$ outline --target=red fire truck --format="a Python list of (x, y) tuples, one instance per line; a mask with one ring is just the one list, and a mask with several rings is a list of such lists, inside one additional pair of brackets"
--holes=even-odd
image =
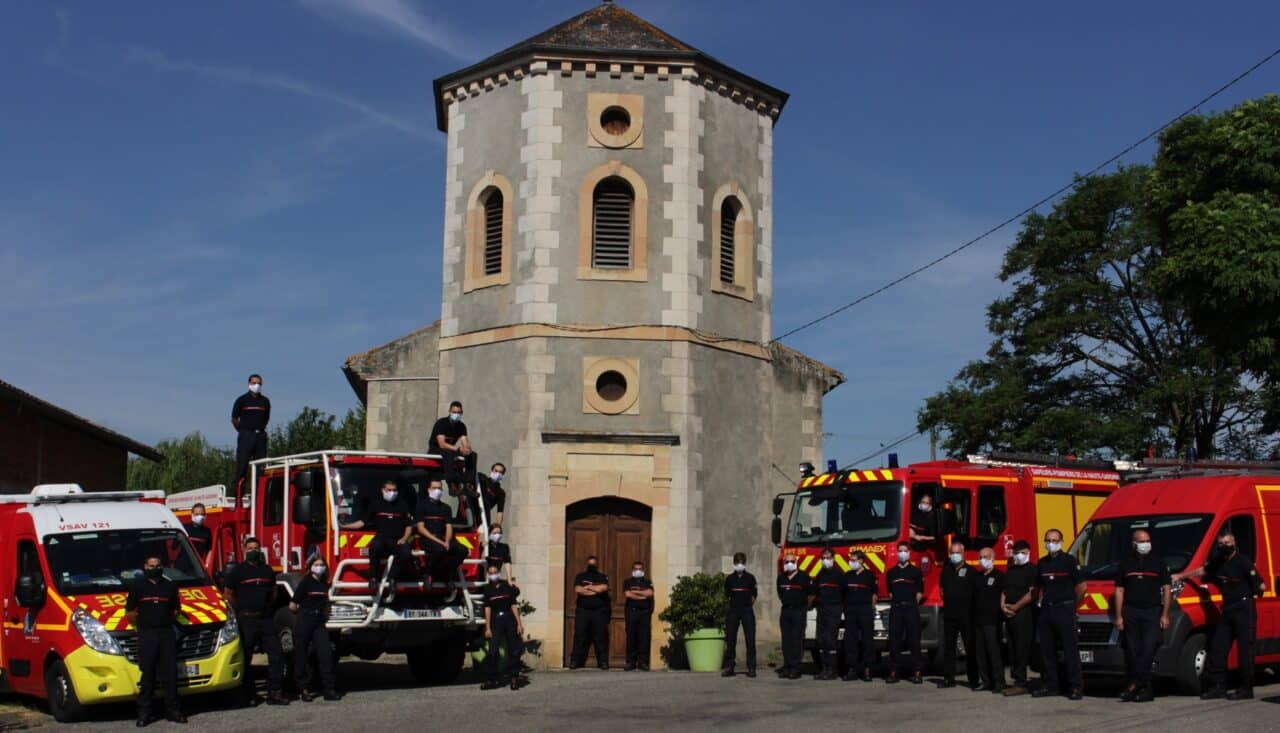
[[(794, 492), (779, 494), (773, 501), (772, 537), (783, 553), (795, 552), (800, 570), (816, 577), (821, 566), (818, 558), (824, 548), (832, 548), (838, 568), (847, 571), (850, 552), (861, 549), (881, 579), (881, 597), (887, 596), (883, 572), (896, 562), (896, 543), (908, 540), (911, 511), (927, 493), (941, 516), (941, 532), (929, 546), (913, 545), (912, 559), (925, 573), (925, 598), (922, 610), (922, 647), (940, 661), (940, 570), (953, 540), (964, 543), (966, 560), (976, 565), (979, 549), (993, 547), (1000, 567), (1008, 563), (1016, 539), (1026, 539), (1032, 546), (1033, 559), (1040, 554), (1042, 534), (1052, 527), (1061, 530), (1068, 545), (1103, 501), (1116, 489), (1121, 476), (1109, 467), (1068, 459), (996, 454), (960, 460), (931, 461), (890, 468), (834, 470), (817, 475), (809, 468)], [(875, 635), (882, 649), (886, 647), (888, 603), (877, 604)], [(805, 647), (815, 648), (816, 612), (810, 611)], [(782, 515), (789, 497), (791, 508), (784, 526)]]
[(0, 689), (44, 699), (58, 722), (69, 722), (83, 717), (87, 706), (135, 700), (141, 675), (137, 665), (138, 637), (124, 610), (130, 584), (139, 580), (146, 557), (157, 554), (165, 560), (165, 577), (179, 587), (181, 607), (177, 620), (178, 691), (183, 695), (235, 690), (242, 684), (243, 660), (236, 621), (192, 549), (176, 516), (163, 505), (163, 492), (83, 492), (78, 485), (39, 485), (29, 494), (0, 497), (0, 590), (3, 594), (3, 632), (0, 638)]
[(207, 524), (214, 537), (209, 571), (220, 575), (230, 564), (242, 561), (241, 539), (247, 536), (258, 537), (269, 562), (279, 573), (275, 618), (285, 649), (291, 649), (293, 618), (287, 606), (308, 559), (315, 552), (326, 558), (331, 570), (331, 615), (328, 623), (339, 655), (373, 659), (385, 653), (406, 653), (413, 676), (424, 683), (448, 683), (461, 672), (468, 647), (477, 646), (484, 630), (480, 601), (484, 560), (480, 538), (487, 535), (482, 499), (469, 500), (446, 491), (442, 498), (452, 507), (454, 536), (469, 551), (456, 580), (426, 579), (422, 549), (412, 550), (418, 562), (411, 575), (394, 582), (387, 576), (392, 564), (386, 562), (379, 599), (369, 595), (369, 548), (374, 532), (339, 529), (363, 502), (375, 496), (385, 481), (394, 480), (411, 507), (443, 473), (439, 456), (352, 451), (322, 451), (254, 461), (248, 478), (232, 496), (220, 486), (169, 495), (168, 504), (185, 521), (196, 501), (207, 505)]
[[(1084, 527), (1070, 549), (1086, 573), (1088, 590), (1079, 610), (1080, 654), (1087, 674), (1122, 674), (1125, 670), (1124, 652), (1114, 622), (1114, 580), (1120, 559), (1130, 553), (1132, 532), (1141, 529), (1150, 533), (1155, 551), (1173, 573), (1204, 565), (1219, 533), (1231, 529), (1241, 553), (1254, 560), (1264, 586), (1264, 594), (1257, 599), (1256, 665), (1280, 664), (1280, 604), (1275, 587), (1280, 578), (1273, 541), (1280, 541), (1280, 464), (1256, 465), (1199, 463), (1155, 471), (1109, 496)], [(1221, 596), (1215, 587), (1198, 579), (1174, 584), (1176, 604), (1155, 661), (1155, 675), (1175, 680), (1181, 693), (1199, 694), (1206, 661), (1206, 644), (1220, 616)], [(1228, 666), (1238, 666), (1234, 646)]]

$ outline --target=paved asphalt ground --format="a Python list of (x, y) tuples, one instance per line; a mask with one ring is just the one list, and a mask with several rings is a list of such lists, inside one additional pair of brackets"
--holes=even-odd
[[(1264, 673), (1255, 700), (1246, 702), (1208, 701), (1168, 695), (1148, 704), (1122, 704), (1115, 701), (1116, 685), (1092, 684), (1086, 700), (1006, 698), (959, 688), (940, 690), (928, 681), (923, 685), (849, 682), (783, 681), (766, 668), (757, 679), (722, 679), (718, 674), (654, 671), (648, 673), (592, 670), (532, 673), (528, 687), (481, 692), (471, 674), (455, 685), (427, 688), (418, 686), (395, 656), (380, 663), (345, 661), (340, 668), (341, 682), (348, 691), (342, 702), (295, 702), (289, 706), (226, 710), (189, 700), (189, 726), (155, 722), (147, 731), (275, 731), (324, 728), (335, 733), (372, 733), (391, 730), (498, 731), (646, 731), (705, 730), (819, 732), (850, 730), (979, 731), (1236, 731), (1280, 730), (1280, 679)], [(60, 727), (46, 716), (37, 716), (33, 723), (75, 732), (136, 730), (130, 706), (98, 710), (92, 722)]]

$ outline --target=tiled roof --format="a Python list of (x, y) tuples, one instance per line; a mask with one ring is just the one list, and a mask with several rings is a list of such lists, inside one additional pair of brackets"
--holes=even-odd
[(22, 408), (29, 409), (51, 420), (88, 434), (110, 444), (118, 446), (136, 455), (155, 461), (162, 461), (166, 458), (153, 448), (77, 415), (22, 390), (4, 381), (0, 381), (0, 399), (6, 399), (18, 403)]

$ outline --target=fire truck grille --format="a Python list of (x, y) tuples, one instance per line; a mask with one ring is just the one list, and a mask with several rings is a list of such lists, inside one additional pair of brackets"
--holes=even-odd
[(1078, 642), (1082, 645), (1108, 645), (1111, 641), (1114, 625), (1109, 622), (1083, 622), (1078, 625)]
[[(215, 624), (196, 628), (185, 627), (177, 645), (177, 660), (199, 659), (211, 656), (215, 652), (220, 625)], [(115, 634), (114, 636), (126, 659), (137, 664), (138, 656), (138, 636), (136, 632), (131, 631)]]

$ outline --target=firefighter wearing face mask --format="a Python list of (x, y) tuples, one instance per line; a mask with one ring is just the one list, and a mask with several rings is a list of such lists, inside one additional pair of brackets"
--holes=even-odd
[(738, 551), (733, 557), (733, 572), (725, 577), (725, 593), (728, 599), (728, 610), (726, 618), (726, 646), (722, 672), (722, 676), (729, 677), (735, 676), (737, 637), (739, 628), (743, 631), (747, 668), (747, 676), (754, 678), (756, 673), (755, 623), (754, 606), (758, 596), (758, 588), (755, 576), (746, 570), (746, 554)]
[(502, 569), (505, 580), (510, 583), (515, 583), (513, 575), (511, 550), (509, 544), (503, 542), (504, 534), (502, 526), (496, 523), (490, 526), (489, 540), (486, 546), (488, 562), (497, 563)]
[(844, 680), (849, 681), (858, 678), (865, 682), (871, 681), (871, 665), (874, 658), (875, 648), (874, 632), (875, 606), (879, 582), (877, 576), (867, 568), (867, 559), (863, 551), (854, 551), (850, 558), (850, 569), (842, 576), (845, 632), (844, 641), (845, 656), (848, 668)]
[(1083, 597), (1086, 586), (1075, 558), (1062, 550), (1063, 536), (1058, 529), (1049, 529), (1044, 536), (1046, 554), (1037, 565), (1036, 586), (1039, 592), (1041, 607), (1037, 631), (1044, 670), (1042, 685), (1032, 693), (1033, 697), (1055, 696), (1061, 692), (1058, 670), (1058, 655), (1061, 651), (1066, 671), (1067, 698), (1080, 701), (1083, 696), (1083, 679), (1078, 647), (1077, 607)]
[(1027, 540), (1018, 540), (1013, 546), (1013, 553), (1005, 574), (1003, 595), (1000, 608), (1011, 649), (1010, 672), (1012, 684), (1003, 691), (1006, 696), (1027, 694), (1027, 673), (1034, 637), (1033, 606), (1033, 593), (1037, 572), (1035, 563), (1031, 562), (1031, 548)]
[(174, 629), (180, 609), (179, 588), (165, 577), (161, 557), (153, 556), (145, 560), (143, 579), (130, 588), (125, 605), (127, 619), (138, 632), (138, 663), (141, 673), (139, 686), (137, 727), (144, 727), (154, 721), (151, 710), (157, 677), (163, 685), (167, 720), (181, 724), (188, 722), (181, 710), (177, 687), (176, 664), (176, 638)]
[(206, 518), (206, 506), (202, 503), (197, 503), (192, 506), (191, 513), (191, 520), (189, 524), (183, 524), (192, 548), (196, 553), (201, 563), (208, 567), (212, 548), (212, 532), (205, 524)]
[(652, 618), (654, 607), (654, 589), (652, 581), (646, 576), (644, 564), (637, 560), (633, 565), (631, 575), (623, 584), (625, 603), (626, 664), (624, 671), (640, 670), (645, 671), (649, 670)]
[(236, 482), (247, 478), (250, 461), (266, 458), (268, 441), (267, 430), (270, 418), (271, 404), (269, 399), (261, 393), (263, 378), (257, 374), (251, 374), (248, 379), (248, 391), (237, 398), (233, 404), (231, 422), (237, 433), (236, 462)]
[(441, 582), (453, 585), (459, 581), (458, 570), (467, 556), (467, 550), (454, 537), (452, 507), (442, 499), (443, 491), (438, 482), (431, 482), (426, 496), (419, 504), (416, 511), (417, 531), (421, 538), (421, 547), (426, 556), (427, 566), (432, 582)]
[(241, 636), (241, 644), (246, 657), (244, 681), (246, 694), (251, 705), (256, 702), (249, 659), (259, 642), (268, 659), (268, 694), (266, 702), (270, 705), (289, 705), (283, 694), (284, 660), (279, 638), (272, 613), (277, 581), (275, 570), (269, 565), (257, 539), (247, 537), (244, 542), (245, 562), (235, 566), (226, 580), (225, 588), (230, 604), (235, 611)]
[(519, 594), (518, 589), (501, 578), (501, 565), (491, 561), (487, 565), (487, 582), (482, 590), (485, 624), (485, 636), (488, 641), (485, 662), (488, 679), (480, 686), (482, 690), (495, 689), (502, 686), (499, 676), (500, 655), (505, 652), (506, 658), (506, 672), (511, 690), (518, 690), (523, 680), (521, 673), (521, 649), (524, 630), (516, 605)]
[(587, 558), (586, 570), (575, 575), (574, 588), (576, 599), (573, 649), (570, 664), (572, 670), (585, 665), (589, 645), (594, 647), (598, 666), (602, 670), (608, 670), (608, 645), (609, 621), (611, 605), (609, 597), (610, 585), (608, 575), (599, 571), (598, 558), (593, 555)]
[(940, 586), (943, 604), (943, 678), (940, 687), (954, 687), (957, 656), (957, 640), (961, 640), (964, 646), (967, 678), (970, 688), (977, 689), (980, 685), (978, 659), (975, 650), (973, 615), (974, 600), (978, 575), (965, 561), (963, 542), (953, 542), (950, 547), (948, 562), (941, 572)]
[(1115, 593), (1115, 613), (1117, 630), (1124, 634), (1127, 655), (1129, 683), (1119, 698), (1125, 702), (1147, 702), (1153, 700), (1152, 671), (1155, 655), (1162, 641), (1162, 630), (1169, 627), (1169, 614), (1171, 599), (1171, 577), (1162, 559), (1153, 554), (1150, 533), (1141, 529), (1133, 532), (1132, 541), (1133, 554), (1120, 562)]
[(911, 683), (923, 684), (923, 658), (921, 648), (921, 629), (920, 606), (924, 596), (923, 574), (918, 566), (911, 563), (910, 545), (901, 541), (897, 547), (897, 563), (886, 572), (886, 582), (890, 599), (889, 638), (889, 672), (886, 682), (892, 684), (899, 682), (899, 656), (904, 646), (911, 651)]
[(289, 609), (296, 615), (293, 633), (294, 651), (294, 673), (301, 701), (310, 702), (315, 699), (314, 687), (309, 684), (310, 658), (314, 652), (324, 700), (337, 701), (333, 651), (326, 625), (329, 615), (329, 586), (327, 580), (328, 567), (323, 558), (314, 555), (309, 562), (309, 573), (303, 576), (296, 587)]
[(394, 584), (400, 572), (412, 561), (410, 542), (413, 531), (412, 520), (408, 503), (400, 496), (395, 480), (388, 480), (383, 485), (379, 496), (371, 500), (366, 508), (364, 517), (341, 527), (347, 530), (373, 530), (375, 535), (369, 547), (369, 580), (370, 595), (376, 602), (381, 600), (380, 589), (384, 573), (384, 564), (390, 557), (389, 582)]
[(843, 572), (835, 567), (834, 554), (831, 549), (824, 549), (821, 555), (821, 569), (814, 581), (814, 588), (817, 619), (817, 638), (820, 654), (821, 668), (816, 679), (823, 680), (835, 680), (838, 674), (838, 641), (843, 602)]
[(781, 677), (789, 679), (799, 679), (807, 612), (811, 602), (812, 583), (808, 575), (799, 571), (794, 553), (787, 553), (784, 557), (783, 569), (776, 582), (778, 596), (782, 606), (780, 614), (780, 628), (784, 661), (778, 673)]

